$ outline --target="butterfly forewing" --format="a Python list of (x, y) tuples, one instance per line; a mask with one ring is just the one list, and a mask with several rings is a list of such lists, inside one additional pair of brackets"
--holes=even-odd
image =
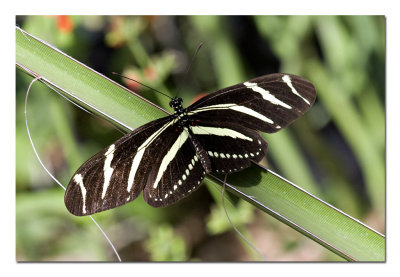
[(212, 117), (216, 123), (221, 123), (229, 121), (248, 128), (270, 133), (278, 131), (291, 123), (311, 107), (315, 100), (316, 95), (314, 86), (310, 82), (303, 78), (294, 75), (284, 74), (273, 74), (260, 77), (217, 91), (206, 96), (195, 103), (188, 107), (188, 113), (191, 117), (195, 115), (201, 120), (207, 120)]
[(173, 123), (173, 117), (166, 117), (151, 122), (143, 126), (124, 136), (108, 147), (91, 158), (80, 167), (71, 179), (65, 194), (65, 203), (68, 210), (75, 215), (88, 215), (119, 206), (135, 199), (142, 191), (149, 177), (148, 173), (151, 168), (147, 165), (151, 162), (151, 155), (155, 155), (155, 148), (161, 156), (163, 150), (168, 151), (166, 147), (162, 147), (163, 143), (159, 140), (170, 138), (164, 134)]

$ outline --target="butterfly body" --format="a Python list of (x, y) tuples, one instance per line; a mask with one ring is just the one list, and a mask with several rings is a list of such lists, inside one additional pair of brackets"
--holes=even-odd
[(187, 108), (183, 107), (181, 98), (173, 98), (169, 104), (174, 110), (174, 114), (148, 123), (131, 132), (91, 158), (80, 167), (70, 181), (65, 196), (65, 202), (69, 211), (76, 215), (88, 215), (119, 206), (135, 199), (143, 191), (144, 200), (153, 207), (161, 207), (173, 204), (199, 188), (206, 174), (210, 172), (223, 173), (233, 173), (249, 167), (252, 162), (259, 162), (267, 153), (267, 144), (258, 131), (273, 133), (288, 125), (307, 110), (314, 102), (316, 94), (313, 85), (308, 81), (298, 76), (286, 74), (272, 74), (259, 77), (246, 82), (223, 89), (207, 95)]
[(174, 110), (174, 112), (173, 116), (178, 119), (177, 123), (176, 123), (180, 128), (188, 127), (188, 124), (193, 124), (193, 123), (192, 119), (191, 121), (187, 113), (187, 109), (184, 108), (182, 104), (182, 99), (178, 97), (176, 97), (172, 99), (169, 104)]

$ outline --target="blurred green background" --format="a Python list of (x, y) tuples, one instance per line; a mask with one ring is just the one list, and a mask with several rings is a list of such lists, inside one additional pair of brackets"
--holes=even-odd
[[(67, 54), (140, 94), (169, 111), (168, 100), (134, 83), (127, 83), (111, 73), (118, 72), (172, 95), (178, 92), (187, 106), (203, 93), (234, 84), (268, 73), (285, 72), (300, 75), (312, 81), (317, 90), (317, 101), (307, 114), (286, 129), (276, 134), (264, 136), (269, 143), (269, 152), (262, 164), (380, 232), (385, 234), (385, 18), (381, 16), (143, 16), (17, 16), (16, 25), (55, 46)], [(155, 209), (147, 205), (141, 197), (126, 205), (94, 216), (110, 237), (124, 261), (250, 261), (256, 259), (253, 252), (244, 244), (233, 230), (221, 208), (207, 188), (204, 186), (191, 196), (171, 207)], [(24, 97), (31, 78), (17, 69), (16, 78), (16, 250), (18, 261), (112, 261), (116, 259), (111, 249), (93, 223), (89, 218), (79, 218), (69, 214), (64, 205), (64, 191), (56, 185), (41, 167), (30, 145), (24, 123)], [(50, 171), (65, 185), (81, 163), (123, 135), (110, 124), (86, 113), (63, 99), (42, 84), (36, 83), (32, 88), (28, 104), (30, 130), (39, 154)], [(343, 260), (321, 246), (244, 202), (240, 200), (230, 218), (270, 261), (339, 261)], [(186, 69), (200, 42), (204, 43), (188, 74)]]

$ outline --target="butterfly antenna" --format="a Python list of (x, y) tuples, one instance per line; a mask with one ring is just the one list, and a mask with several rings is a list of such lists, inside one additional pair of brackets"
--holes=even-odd
[(231, 225), (234, 229), (245, 242), (260, 256), (262, 260), (267, 261), (267, 260), (263, 254), (252, 244), (248, 241), (240, 231), (235, 227), (230, 218), (226, 209), (226, 207), (224, 201), (225, 186), (227, 177), (227, 174), (225, 174), (225, 176), (222, 188), (222, 204), (227, 218)]
[(171, 99), (173, 99), (173, 98), (166, 94), (149, 86), (142, 83), (138, 81), (125, 76), (115, 72), (112, 72), (112, 74), (119, 76), (126, 79), (130, 80), (139, 84), (143, 86), (159, 93)]
[[(199, 51), (203, 45), (202, 41), (198, 46), (195, 52), (195, 54), (194, 54), (190, 63), (186, 69), (182, 83), (184, 83), (186, 80), (189, 72)], [(179, 95), (180, 89), (178, 89), (177, 93), (177, 97)]]
[[(50, 172), (43, 163), (38, 153), (37, 152), (35, 147), (29, 130), (27, 116), (27, 105), (28, 97), (31, 87), (35, 81), (36, 81), (42, 78), (40, 77), (35, 77), (37, 78), (33, 79), (28, 88), (25, 99), (25, 109), (24, 107), (25, 120), (26, 128), (29, 139), (34, 152), (39, 162), (44, 169), (47, 173), (62, 189), (66, 190), (65, 186), (60, 183)], [(105, 232), (96, 221), (92, 216), (89, 216), (94, 223), (100, 231), (111, 247), (119, 262), (121, 262), (121, 259), (118, 252), (109, 238)]]

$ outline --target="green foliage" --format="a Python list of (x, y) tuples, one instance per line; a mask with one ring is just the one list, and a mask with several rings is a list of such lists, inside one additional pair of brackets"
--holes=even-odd
[(186, 252), (186, 247), (184, 239), (180, 235), (175, 235), (173, 229), (168, 225), (163, 225), (150, 230), (149, 238), (145, 244), (146, 249), (150, 254), (152, 261), (184, 261), (188, 259)]
[[(226, 217), (224, 209), (220, 202), (212, 206), (211, 207), (211, 211), (207, 221), (207, 229), (209, 233), (213, 235), (223, 233), (227, 231), (231, 230), (232, 227)], [(246, 202), (238, 200), (238, 204), (231, 206), (230, 204), (228, 209), (227, 207), (228, 214), (232, 222), (235, 226), (240, 225), (251, 222), (254, 218), (254, 214), (252, 206), (248, 205)]]

